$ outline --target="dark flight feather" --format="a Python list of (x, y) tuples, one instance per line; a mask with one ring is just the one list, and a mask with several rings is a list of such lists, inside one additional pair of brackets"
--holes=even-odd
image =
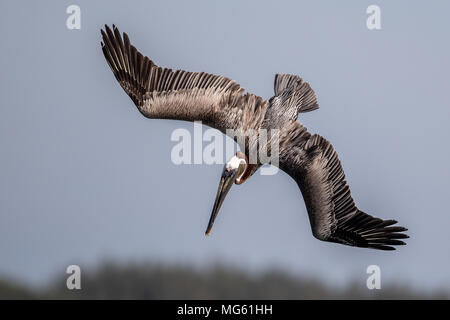
[[(348, 186), (345, 180), (345, 175), (337, 154), (331, 144), (325, 139), (318, 135), (309, 136), (303, 133), (303, 139), (299, 141), (291, 140), (282, 146), (280, 153), (280, 168), (291, 176), (297, 183), (303, 195), (310, 220), (313, 233), (315, 237), (321, 240), (339, 243), (352, 246), (371, 248), (383, 250), (395, 250), (393, 246), (406, 244), (401, 240), (409, 237), (403, 233), (408, 229), (394, 225), (397, 221), (379, 219), (360, 211), (355, 205)], [(288, 132), (305, 131), (300, 123), (294, 123)]]
[(267, 109), (268, 102), (259, 97), (249, 93), (244, 94), (244, 89), (235, 81), (225, 77), (201, 72), (191, 72), (160, 67), (147, 57), (142, 55), (131, 43), (126, 32), (122, 36), (116, 27), (110, 28), (105, 25), (105, 30), (101, 30), (103, 40), (101, 44), (104, 55), (116, 79), (144, 116), (151, 118), (168, 119), (192, 121), (201, 121), (206, 125), (216, 128), (226, 133), (226, 129), (240, 129), (247, 130), (252, 129), (256, 130), (260, 127)]

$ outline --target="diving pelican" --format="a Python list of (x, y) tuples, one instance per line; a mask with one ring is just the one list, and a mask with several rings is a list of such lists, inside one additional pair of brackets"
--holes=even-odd
[[(262, 129), (279, 129), (279, 167), (296, 181), (302, 194), (309, 217), (313, 235), (320, 240), (352, 246), (385, 250), (396, 250), (393, 246), (406, 244), (401, 240), (409, 237), (403, 233), (408, 229), (398, 226), (393, 226), (397, 221), (376, 218), (359, 210), (352, 199), (342, 166), (335, 151), (330, 143), (318, 134), (310, 134), (297, 119), (299, 113), (311, 111), (318, 108), (317, 98), (311, 87), (298, 76), (286, 74), (276, 74), (274, 84), (275, 95), (267, 101), (251, 93), (245, 93), (238, 83), (228, 78), (202, 72), (190, 72), (159, 67), (147, 57), (142, 55), (131, 43), (126, 33), (121, 34), (114, 24), (112, 30), (107, 26), (101, 32), (103, 40), (101, 44), (103, 53), (116, 79), (144, 116), (153, 119), (170, 119), (192, 121), (199, 121), (226, 134), (228, 129), (239, 130), (244, 135), (250, 131), (257, 134)], [(256, 172), (264, 163), (258, 158), (255, 164), (249, 161), (249, 154), (255, 146), (246, 142), (241, 148), (224, 166), (212, 212), (206, 231), (206, 236), (210, 233), (215, 219), (224, 200), (233, 183), (242, 184)], [(268, 150), (273, 142), (269, 136)], [(234, 140), (239, 142), (235, 135)]]

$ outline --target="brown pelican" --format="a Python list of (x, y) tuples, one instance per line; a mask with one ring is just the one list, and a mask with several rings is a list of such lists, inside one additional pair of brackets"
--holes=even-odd
[[(407, 228), (393, 226), (398, 221), (378, 219), (359, 210), (352, 199), (341, 164), (333, 147), (326, 139), (316, 134), (311, 135), (297, 119), (298, 114), (318, 109), (316, 94), (299, 76), (284, 74), (276, 74), (274, 86), (275, 95), (267, 101), (251, 93), (245, 93), (238, 83), (228, 78), (202, 72), (190, 72), (159, 67), (155, 63), (132, 46), (126, 33), (121, 34), (113, 24), (113, 31), (107, 26), (101, 32), (103, 39), (101, 44), (104, 55), (116, 79), (135, 104), (140, 112), (147, 118), (199, 121), (224, 133), (229, 129), (240, 130), (243, 135), (250, 132), (258, 132), (262, 129), (279, 129), (279, 168), (284, 171), (296, 181), (301, 191), (309, 217), (313, 235), (318, 239), (353, 246), (386, 250), (394, 250), (393, 245), (405, 245), (401, 240), (409, 237), (403, 233)], [(265, 163), (258, 158), (255, 164), (249, 161), (249, 154), (255, 145), (250, 143), (241, 145), (242, 152), (238, 152), (224, 167), (213, 209), (206, 232), (208, 235), (226, 195), (233, 183), (242, 184)], [(270, 136), (267, 143), (268, 150), (273, 142)]]

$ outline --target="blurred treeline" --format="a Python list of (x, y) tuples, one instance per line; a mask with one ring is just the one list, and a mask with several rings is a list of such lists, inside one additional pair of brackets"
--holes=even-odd
[(82, 269), (81, 284), (82, 290), (68, 290), (66, 286), (67, 274), (61, 275), (48, 285), (42, 288), (27, 288), (12, 280), (0, 279), (0, 299), (450, 299), (449, 292), (424, 293), (401, 285), (388, 287), (383, 286), (381, 290), (368, 290), (361, 281), (351, 283), (344, 288), (338, 288), (327, 285), (323, 282), (309, 277), (301, 277), (288, 274), (279, 270), (272, 270), (255, 274), (240, 269), (219, 264), (205, 269), (194, 268), (186, 265), (174, 265), (147, 263), (121, 264), (106, 262), (95, 268)]

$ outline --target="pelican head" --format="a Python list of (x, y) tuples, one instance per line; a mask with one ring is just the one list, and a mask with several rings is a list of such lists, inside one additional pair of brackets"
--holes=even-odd
[(214, 221), (225, 198), (233, 183), (238, 184), (242, 184), (250, 175), (251, 171), (251, 167), (248, 162), (246, 155), (239, 151), (225, 164), (222, 174), (213, 208), (205, 235), (209, 235), (211, 231)]

